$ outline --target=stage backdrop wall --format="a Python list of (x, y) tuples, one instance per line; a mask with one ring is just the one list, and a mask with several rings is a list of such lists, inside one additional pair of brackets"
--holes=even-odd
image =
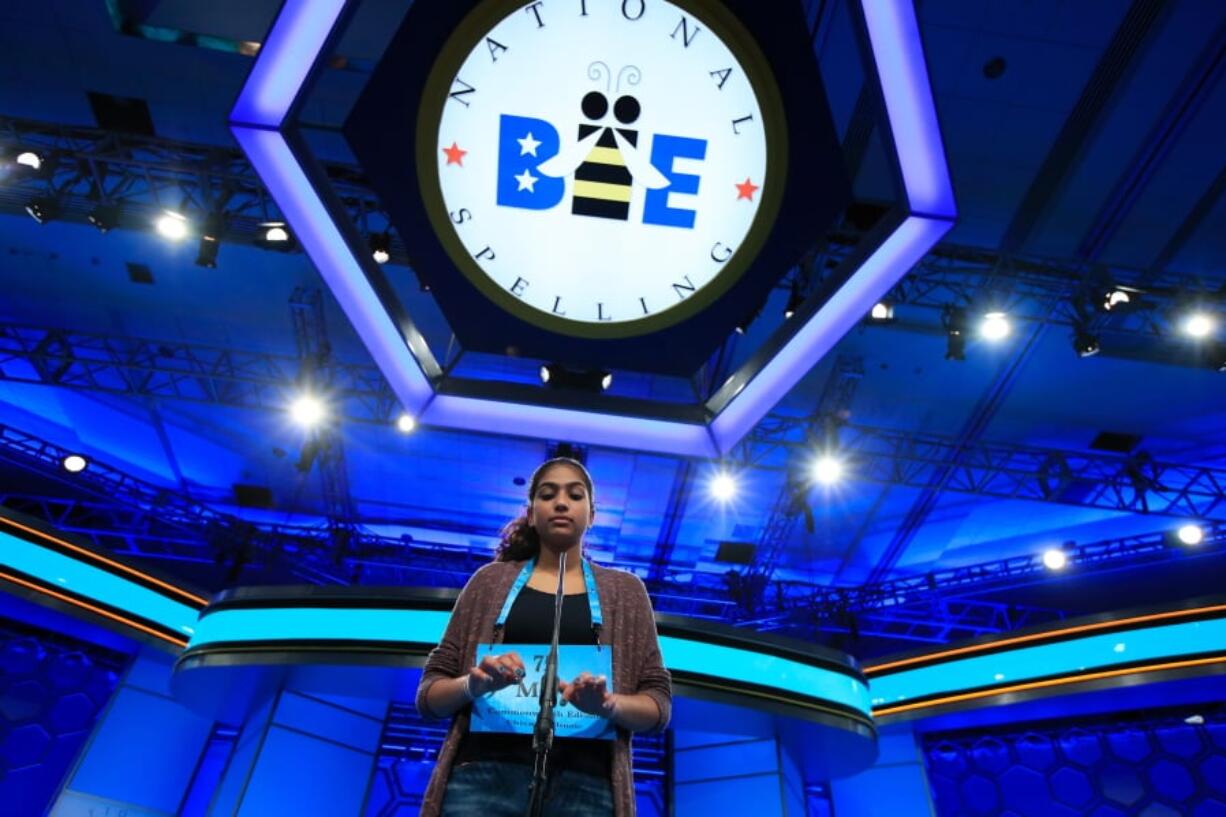
[(923, 746), (938, 817), (976, 817), (980, 815), (1009, 815), (1013, 817), (1071, 817), (1075, 815), (1167, 817), (1226, 817), (1226, 708), (1109, 715), (1100, 719), (1066, 718), (1019, 727), (926, 735)]
[(59, 634), (40, 630), (4, 618), (0, 621), (0, 813), (16, 815), (40, 815), (57, 789), (93, 729), (100, 711), (110, 700), (129, 656)]

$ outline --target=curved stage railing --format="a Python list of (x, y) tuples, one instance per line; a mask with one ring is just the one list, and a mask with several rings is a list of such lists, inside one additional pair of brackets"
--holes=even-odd
[[(840, 653), (769, 635), (671, 616), (657, 616), (662, 650), (681, 695), (761, 709), (836, 730), (848, 737), (858, 762), (870, 762), (877, 721), (928, 716), (958, 709), (994, 706), (1039, 696), (1078, 692), (1226, 671), (1226, 599), (1192, 602), (1180, 608), (1114, 614), (1013, 633), (871, 663), (861, 671), (854, 659)], [(232, 678), (217, 684), (218, 672), (239, 673), (240, 668), (315, 665), (382, 667), (396, 671), (418, 666), (444, 629), (455, 591), (390, 588), (244, 588), (224, 593), (211, 603), (199, 593), (75, 541), (34, 520), (6, 512), (0, 515), (0, 587), (9, 592), (102, 625), (179, 655), (177, 685), (201, 706), (212, 706), (207, 690), (237, 689)]]
[(870, 678), (873, 712), (878, 719), (906, 716), (919, 717), (960, 707), (997, 705), (1070, 691), (1082, 691), (1197, 674), (1226, 672), (1226, 601), (1219, 599), (1191, 600), (1180, 608), (1114, 613), (1005, 634), (872, 663), (863, 670)]

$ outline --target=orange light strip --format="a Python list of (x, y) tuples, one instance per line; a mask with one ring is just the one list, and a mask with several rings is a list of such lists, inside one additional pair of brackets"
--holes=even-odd
[(54, 591), (12, 575), (0, 571), (0, 579), (6, 580), (112, 620), (151, 635), (181, 648), (185, 647), (187, 643), (186, 639), (181, 640), (158, 631), (138, 622), (113, 613), (96, 606), (61, 593)]
[(208, 605), (208, 599), (196, 595), (149, 575), (129, 566), (51, 535), (4, 517), (0, 517), (0, 522), (61, 546), (83, 556), (92, 561), (100, 562), (128, 574), (139, 578), (193, 603), (202, 608)]
[(1068, 677), (1016, 684), (1008, 686), (959, 694), (937, 699), (920, 702), (887, 706), (872, 710), (874, 717), (882, 717), (903, 712), (1019, 692), (1142, 673), (1179, 669), (1222, 663), (1226, 663), (1226, 657), (1193, 659), (1120, 669), (1100, 671)]
[(864, 667), (862, 671), (867, 676), (921, 663), (939, 662), (954, 656), (977, 653), (1014, 645), (1052, 639), (1072, 634), (1090, 632), (1135, 624), (1147, 623), (1211, 613), (1226, 613), (1226, 604), (1198, 608), (1140, 615), (1089, 624), (1077, 625), (1059, 629), (1006, 638), (986, 643), (965, 646)]

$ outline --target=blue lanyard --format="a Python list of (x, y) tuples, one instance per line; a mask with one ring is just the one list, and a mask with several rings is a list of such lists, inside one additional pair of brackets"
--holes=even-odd
[[(600, 632), (603, 622), (601, 606), (594, 573), (587, 559), (581, 559), (592, 627), (595, 632), (598, 645)], [(529, 580), (538, 560), (534, 558), (526, 563), (513, 584), (494, 625), (495, 631), (503, 629), (516, 599)]]

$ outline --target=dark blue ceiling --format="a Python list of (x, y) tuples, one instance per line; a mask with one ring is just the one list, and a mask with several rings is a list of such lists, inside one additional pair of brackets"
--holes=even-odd
[[(773, 577), (818, 587), (846, 586), (1030, 555), (1067, 541), (1083, 544), (1169, 530), (1185, 521), (1226, 520), (1226, 504), (1207, 513), (1146, 514), (1087, 499), (1093, 484), (1041, 501), (1004, 498), (967, 486), (966, 470), (1005, 468), (987, 444), (1122, 458), (1090, 448), (1101, 431), (1129, 434), (1157, 462), (1200, 467), (1226, 493), (1226, 374), (1190, 362), (1189, 343), (1169, 330), (1176, 315), (1128, 331), (1118, 348), (1084, 360), (1073, 352), (1068, 321), (1053, 320), (1092, 280), (1145, 280), (1162, 293), (1159, 311), (1177, 309), (1182, 293), (1211, 293), (1209, 307), (1225, 322), (1226, 173), (1226, 7), (1212, 0), (985, 3), (923, 1), (919, 13), (960, 211), (959, 224), (911, 276), (963, 275), (976, 292), (1003, 293), (1020, 319), (1004, 343), (971, 340), (964, 361), (948, 360), (938, 303), (902, 297), (893, 324), (856, 327), (776, 408), (775, 417), (800, 421), (820, 410), (823, 391), (851, 366), (854, 392), (839, 418), (852, 460), (847, 482), (803, 494), (813, 518), (811, 532), (798, 505), (779, 501), (789, 467), (808, 456), (799, 431), (773, 446), (767, 420), (740, 466), (741, 493), (727, 505), (708, 498), (707, 483), (721, 465), (624, 450), (589, 450), (600, 506), (590, 543), (596, 555), (649, 574), (654, 561), (682, 574), (669, 591), (684, 596), (689, 576), (707, 574), (715, 587), (727, 571), (749, 569), (715, 559), (721, 541), (755, 542), (761, 560), (779, 537)], [(9, 180), (0, 208), (0, 425), (94, 458), (155, 486), (263, 523), (326, 526), (329, 497), (318, 466), (298, 469), (305, 436), (278, 407), (290, 399), (296, 348), (288, 303), (298, 287), (325, 289), (324, 316), (336, 360), (369, 371), (369, 357), (304, 255), (223, 242), (216, 270), (195, 265), (196, 243), (169, 244), (149, 229), (117, 229), (103, 235), (78, 218), (38, 225), (25, 214)], [(33, 130), (98, 127), (87, 92), (145, 100), (158, 140), (234, 150), (223, 119), (251, 62), (233, 44), (260, 39), (277, 7), (272, 0), (215, 3), (57, 0), (0, 8), (0, 146), (9, 154)], [(343, 479), (359, 530), (454, 551), (488, 552), (497, 531), (522, 503), (521, 479), (547, 452), (540, 441), (424, 428), (403, 436), (388, 423), (342, 421)], [(140, 339), (211, 355), (267, 356), (283, 369), (250, 377), (273, 385), (257, 405), (202, 393), (177, 398), (130, 381), (108, 392), (95, 381), (53, 382), (16, 338), (49, 330), (75, 332), (76, 355), (109, 338), (117, 346), (97, 353), (101, 372)], [(876, 102), (861, 94), (861, 72), (845, 3), (805, 3), (829, 96), (862, 203), (890, 199), (889, 178), (875, 130)], [(1214, 564), (1184, 554), (1130, 572), (1091, 567), (1042, 587), (985, 589), (962, 597), (1021, 610), (1080, 612), (1120, 605), (1121, 588), (1147, 587), (1169, 601), (1192, 592), (1187, 564)], [(325, 75), (304, 114), (312, 123), (339, 123), (406, 3), (370, 0), (339, 50), (349, 62)], [(0, 493), (30, 497), (123, 506), (122, 496), (102, 497), (62, 479), (44, 480), (45, 466), (6, 448)], [(856, 470), (857, 429), (895, 434), (934, 469), (917, 478), (866, 478), (870, 447)], [(389, 275), (436, 351), (450, 346), (447, 322), (407, 267), (392, 265)], [(780, 289), (748, 333), (727, 343), (731, 363), (743, 361), (779, 322), (788, 291)], [(471, 376), (522, 380), (534, 377), (535, 362), (469, 354), (458, 364)], [(411, 581), (415, 555), (373, 556), (362, 574), (335, 566), (340, 580)], [(622, 373), (613, 389), (627, 395), (665, 395), (689, 388), (681, 381)], [(203, 585), (224, 582), (205, 547), (196, 563), (144, 556)], [(289, 580), (293, 555), (274, 563), (256, 553), (237, 581)], [(272, 508), (239, 508), (234, 484), (270, 487)], [(1027, 269), (1047, 269), (1046, 302), (1027, 283)], [(924, 454), (923, 441), (940, 440), (958, 454)], [(153, 284), (132, 281), (129, 264), (147, 265)], [(344, 162), (345, 149), (324, 135), (325, 153)], [(405, 570), (380, 573), (374, 562), (399, 559)], [(174, 189), (164, 189), (162, 207), (178, 204)], [(817, 629), (849, 629), (833, 616)]]

